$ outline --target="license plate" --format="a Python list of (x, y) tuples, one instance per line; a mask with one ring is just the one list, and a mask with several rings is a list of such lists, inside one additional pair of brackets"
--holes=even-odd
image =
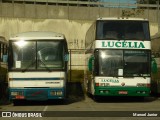
[(126, 91), (119, 91), (119, 94), (125, 94), (125, 95), (129, 93)]

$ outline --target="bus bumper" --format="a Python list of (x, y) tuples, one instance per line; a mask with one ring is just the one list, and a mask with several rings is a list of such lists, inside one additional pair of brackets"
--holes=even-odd
[(18, 100), (22, 99), (29, 100), (35, 100), (39, 101), (43, 100), (56, 99), (64, 99), (65, 97), (65, 92), (64, 88), (53, 88), (55, 89), (51, 88), (21, 88), (23, 89), (17, 88), (11, 88), (10, 91), (10, 99), (14, 100), (18, 99), (16, 100), (20, 99)]
[(95, 87), (95, 91), (94, 95), (101, 96), (140, 96), (145, 97), (150, 96), (150, 88), (146, 87)]

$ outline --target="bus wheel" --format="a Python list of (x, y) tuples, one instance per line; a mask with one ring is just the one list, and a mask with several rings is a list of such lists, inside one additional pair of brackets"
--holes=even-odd
[(139, 97), (134, 97), (134, 100), (144, 102), (145, 101), (145, 97), (141, 96), (137, 96)]
[(100, 100), (100, 96), (95, 96), (97, 95), (93, 96), (94, 101), (99, 102)]
[(86, 93), (89, 98), (93, 98), (93, 95), (90, 93), (88, 92)]
[(143, 102), (145, 101), (145, 97), (138, 97), (138, 101), (139, 99), (142, 103)]
[(16, 106), (20, 105), (22, 101), (18, 100), (13, 100), (13, 105)]
[(68, 99), (66, 98), (62, 99), (59, 100), (61, 104), (66, 105), (68, 101)]

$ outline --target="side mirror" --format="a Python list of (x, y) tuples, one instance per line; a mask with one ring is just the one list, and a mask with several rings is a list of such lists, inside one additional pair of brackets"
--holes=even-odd
[(7, 63), (8, 57), (8, 55), (3, 55), (3, 62)]
[(158, 69), (156, 61), (153, 57), (152, 60), (151, 68), (152, 66), (151, 70), (152, 68), (152, 73), (157, 73)]
[(88, 63), (88, 67), (89, 71), (92, 71), (93, 67), (92, 69), (94, 57), (92, 55), (89, 59)]
[(69, 60), (69, 53), (67, 54), (65, 54), (64, 59), (64, 61), (68, 62)]

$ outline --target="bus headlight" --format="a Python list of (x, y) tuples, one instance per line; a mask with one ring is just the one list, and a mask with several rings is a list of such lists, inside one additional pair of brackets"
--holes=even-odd
[(62, 91), (57, 91), (57, 95), (62, 95)]
[(11, 92), (11, 95), (14, 96), (18, 95), (18, 92)]
[(63, 95), (63, 92), (61, 91), (52, 91), (51, 90), (50, 95), (55, 96), (59, 96)]
[(51, 96), (55, 96), (56, 95), (56, 91), (51, 91), (50, 94)]
[(99, 83), (99, 86), (109, 86), (111, 84), (107, 83)]
[(21, 91), (13, 91), (12, 93), (11, 91), (11, 96), (23, 95), (23, 92)]
[(137, 83), (137, 87), (150, 87), (150, 84), (142, 83)]

